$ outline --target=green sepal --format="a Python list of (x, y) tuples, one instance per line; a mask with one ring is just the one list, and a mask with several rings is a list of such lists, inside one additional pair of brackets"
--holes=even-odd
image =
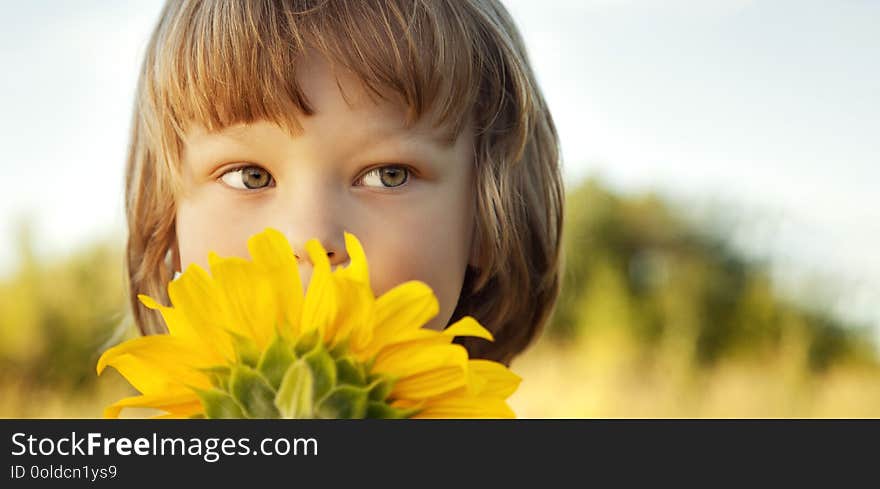
[(287, 371), (296, 358), (289, 343), (276, 334), (272, 341), (262, 355), (258, 364), (258, 369), (268, 382), (273, 389), (278, 389)]
[(362, 386), (366, 384), (366, 376), (360, 364), (355, 361), (350, 357), (345, 356), (336, 359), (337, 381), (340, 384), (349, 384), (358, 386)]
[(227, 392), (217, 389), (193, 389), (200, 399), (205, 411), (204, 417), (211, 419), (240, 419), (246, 417), (241, 407), (235, 399)]
[(284, 375), (274, 401), (275, 405), (279, 411), (282, 418), (295, 419), (309, 419), (313, 417), (313, 375), (310, 367), (302, 358), (291, 364)]
[(369, 401), (367, 405), (366, 418), (373, 419), (401, 419), (408, 418), (417, 413), (420, 410), (418, 408), (404, 409), (396, 408), (384, 402)]
[(278, 418), (280, 414), (274, 403), (276, 393), (265, 378), (257, 371), (250, 367), (243, 365), (238, 365), (233, 367), (230, 379), (230, 391), (234, 399), (240, 404), (245, 415), (251, 418)]
[(301, 337), (295, 346), (294, 352), (297, 357), (301, 357), (318, 346), (320, 335), (317, 330), (313, 330), (312, 332)]
[(368, 387), (369, 391), (369, 400), (371, 401), (382, 402), (386, 400), (391, 393), (395, 381), (392, 378), (384, 376), (377, 376)]
[(318, 417), (322, 418), (341, 419), (362, 419), (366, 414), (368, 398), (367, 388), (344, 385), (332, 390), (318, 405), (317, 410)]
[(231, 331), (227, 331), (232, 341), (234, 350), (236, 354), (238, 363), (244, 364), (251, 367), (256, 367), (261, 356), (260, 351), (255, 342), (251, 339)]
[(337, 383), (337, 376), (336, 363), (327, 351), (322, 344), (318, 344), (315, 348), (302, 357), (308, 364), (311, 369), (314, 381), (313, 386), (313, 399), (320, 399), (326, 395)]
[(212, 385), (222, 391), (229, 391), (229, 380), (231, 369), (227, 366), (213, 366), (215, 367), (200, 368), (198, 370), (206, 374), (210, 378)]
[(347, 338), (340, 341), (330, 347), (329, 351), (332, 357), (337, 358), (344, 356), (349, 350), (349, 342)]

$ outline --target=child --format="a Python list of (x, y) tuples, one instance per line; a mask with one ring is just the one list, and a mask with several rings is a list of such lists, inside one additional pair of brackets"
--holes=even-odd
[(161, 316), (138, 303), (137, 293), (166, 299), (169, 279), (192, 262), (206, 267), (207, 251), (247, 257), (246, 238), (270, 226), (285, 233), (299, 259), (304, 283), (311, 273), (302, 245), (313, 236), (322, 242), (334, 267), (347, 264), (342, 231), (354, 233), (362, 243), (369, 261), (372, 287), (378, 296), (405, 280), (420, 279), (432, 287), (440, 303), (440, 314), (425, 327), (440, 329), (464, 315), (474, 316), (495, 335), (494, 343), (472, 337), (463, 341), (472, 356), (508, 363), (533, 340), (548, 317), (558, 294), (563, 193), (555, 128), (528, 62), (521, 38), (507, 11), (495, 0), (406, 0), (336, 1), (278, 0), (204, 1), (168, 1), (148, 46), (138, 85), (127, 170), (126, 198), (128, 226), (127, 265), (134, 318), (143, 334), (164, 332)]

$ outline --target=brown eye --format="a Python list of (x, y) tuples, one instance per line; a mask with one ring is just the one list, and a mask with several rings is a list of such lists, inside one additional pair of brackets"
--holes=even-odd
[(247, 188), (252, 189), (261, 188), (267, 186), (271, 180), (271, 175), (264, 169), (257, 167), (248, 167), (243, 169), (242, 170), (242, 181)]
[(272, 182), (272, 175), (266, 170), (257, 166), (249, 166), (228, 171), (228, 172), (221, 176), (221, 180), (228, 185), (234, 188), (243, 190), (248, 189), (252, 190), (268, 187)]
[(398, 187), (408, 182), (409, 172), (408, 168), (397, 166), (386, 166), (371, 170), (365, 174), (360, 180), (362, 185), (383, 188), (391, 188)]

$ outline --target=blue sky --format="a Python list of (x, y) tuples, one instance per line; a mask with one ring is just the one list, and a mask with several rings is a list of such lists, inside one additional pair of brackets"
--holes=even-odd
[[(751, 252), (776, 260), (796, 288), (800, 272), (825, 275), (840, 282), (845, 296), (839, 306), (880, 322), (877, 304), (880, 293), (880, 159), (880, 33), (880, 2), (872, 0), (803, 1), (717, 0), (507, 0), (506, 4), (523, 32), (534, 67), (561, 134), (566, 179), (571, 182), (594, 174), (623, 191), (655, 190), (685, 203), (720, 202), (746, 215), (738, 239)], [(96, 237), (122, 233), (123, 162), (137, 67), (161, 1), (10, 2), (4, 9), (8, 27), (0, 33), (0, 108), (0, 138), (5, 156), (0, 166), (7, 183), (0, 200), (0, 274), (15, 266), (11, 237), (16, 216), (29, 216), (42, 239), (41, 254), (64, 253)]]

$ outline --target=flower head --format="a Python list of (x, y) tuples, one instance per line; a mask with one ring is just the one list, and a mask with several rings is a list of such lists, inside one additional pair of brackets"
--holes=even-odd
[(138, 296), (144, 305), (161, 312), (169, 334), (139, 337), (107, 350), (98, 361), (97, 372), (113, 366), (142, 394), (115, 402), (104, 411), (106, 417), (117, 417), (124, 407), (147, 407), (162, 410), (167, 417), (338, 418), (389, 417), (514, 417), (505, 399), (516, 389), (521, 379), (499, 363), (468, 358), (467, 350), (451, 341), (457, 336), (474, 336), (492, 340), (491, 334), (472, 317), (465, 317), (440, 332), (421, 327), (439, 312), (438, 301), (429, 287), (420, 281), (405, 282), (376, 299), (370, 286), (366, 256), (354, 234), (344, 234), (350, 265), (332, 270), (326, 252), (316, 239), (305, 244), (314, 269), (308, 288), (303, 294), (295, 255), (285, 237), (275, 229), (268, 229), (249, 238), (248, 247), (252, 260), (209, 254), (210, 273), (193, 264), (167, 286), (172, 306), (163, 306), (148, 296)]

